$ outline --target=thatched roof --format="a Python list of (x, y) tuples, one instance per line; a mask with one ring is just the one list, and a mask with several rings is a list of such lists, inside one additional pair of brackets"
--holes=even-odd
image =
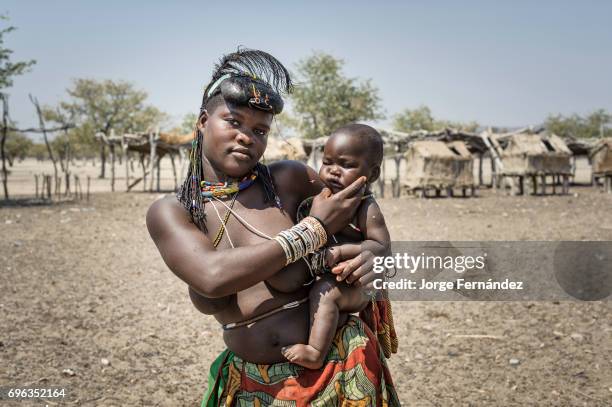
[(446, 143), (448, 148), (455, 153), (460, 156), (464, 158), (471, 158), (471, 155), (465, 143), (462, 141), (456, 140), (458, 141), (453, 141)]
[(426, 188), (431, 187), (439, 188), (453, 186), (473, 186), (473, 175), (472, 171), (473, 159), (463, 141), (456, 141), (447, 143), (435, 140), (418, 140), (411, 143), (405, 154), (406, 162), (406, 173), (403, 184), (410, 189)]
[(298, 138), (299, 137), (284, 138), (277, 136), (270, 135), (268, 138), (268, 142), (267, 147), (264, 153), (264, 159), (269, 162), (284, 160), (295, 160), (306, 161), (307, 156), (303, 146), (302, 139)]
[[(462, 141), (470, 153), (483, 153), (487, 151), (487, 147), (482, 139), (479, 135), (454, 129), (445, 129), (438, 131), (429, 131), (421, 130), (408, 133), (387, 129), (377, 128), (383, 139), (385, 149), (385, 153), (403, 153), (407, 151), (411, 144), (417, 141), (429, 140), (445, 142)], [(328, 137), (324, 136), (316, 139), (303, 140), (304, 148), (307, 155), (311, 154), (313, 148), (322, 149)]]
[(169, 145), (190, 145), (194, 137), (194, 132), (186, 134), (164, 133), (159, 133), (159, 141), (163, 142)]
[(493, 135), (502, 147), (502, 156), (515, 155), (523, 155), (523, 154), (535, 156), (540, 155), (544, 156), (551, 155), (571, 156), (572, 152), (561, 138), (552, 133), (545, 132), (535, 133), (525, 132), (499, 136), (500, 135)]
[(122, 146), (124, 142), (128, 151), (134, 151), (149, 155), (151, 151), (150, 140), (151, 134), (155, 136), (156, 153), (159, 157), (171, 152), (177, 152), (181, 149), (186, 148), (190, 148), (194, 136), (193, 132), (188, 134), (160, 133), (140, 133), (132, 134), (126, 133), (121, 136), (115, 135), (107, 136), (102, 133), (97, 133), (96, 136), (107, 144), (117, 145)]
[(610, 138), (605, 138), (597, 140), (592, 147), (589, 152), (589, 156), (591, 157), (603, 149), (608, 149), (608, 151), (612, 151), (612, 137), (608, 137)]
[(451, 159), (457, 158), (457, 155), (452, 152), (446, 145), (446, 144), (440, 141), (428, 140), (422, 140), (418, 141), (414, 141), (408, 149), (413, 151), (412, 153), (420, 156), (426, 158)]
[(563, 139), (566, 144), (575, 156), (584, 155), (588, 156), (596, 145), (599, 139), (593, 138), (582, 138), (578, 139), (573, 137), (564, 137)]
[(439, 131), (429, 131), (421, 130), (408, 133), (385, 129), (378, 129), (382, 136), (385, 143), (395, 151), (400, 152), (406, 151), (412, 143), (421, 140), (432, 140), (445, 142), (460, 141), (464, 142), (470, 153), (483, 153), (487, 151), (487, 147), (481, 137), (477, 134), (454, 129), (447, 128)]

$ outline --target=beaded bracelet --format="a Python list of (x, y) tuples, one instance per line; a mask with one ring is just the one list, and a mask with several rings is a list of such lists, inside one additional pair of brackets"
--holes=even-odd
[(274, 238), (281, 246), (286, 257), (286, 265), (287, 265), (309, 254), (314, 252), (326, 244), (327, 240), (327, 234), (320, 221), (310, 216), (305, 218), (300, 222), (289, 229), (280, 232)]

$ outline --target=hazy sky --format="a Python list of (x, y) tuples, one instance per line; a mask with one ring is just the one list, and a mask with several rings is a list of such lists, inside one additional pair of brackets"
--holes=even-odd
[(0, 9), (19, 30), (5, 36), (5, 46), (15, 50), (13, 60), (34, 59), (38, 61), (30, 73), (16, 79), (11, 95), (11, 116), (23, 126), (35, 125), (37, 121), (27, 95), (32, 92), (43, 104), (53, 104), (64, 98), (73, 78), (120, 79), (129, 81), (148, 92), (150, 103), (180, 119), (185, 113), (198, 111), (202, 89), (210, 77), (213, 64), (223, 53), (233, 51), (239, 45), (266, 50), (290, 67), (317, 49), (345, 60), (345, 73), (351, 77), (370, 78), (379, 89), (387, 119), (379, 123), (386, 127), (392, 115), (405, 108), (413, 108), (423, 104), (430, 106), (435, 117), (452, 120), (475, 120), (485, 125), (516, 126), (539, 123), (550, 113), (587, 113), (597, 108), (612, 109), (612, 1), (527, 1), (501, 2), (481, 1), (375, 2), (345, 1), (307, 1), (300, 5), (285, 1), (137, 1), (1, 0)]

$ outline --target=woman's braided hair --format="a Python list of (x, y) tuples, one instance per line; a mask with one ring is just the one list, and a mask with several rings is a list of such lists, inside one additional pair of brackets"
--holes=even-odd
[[(279, 114), (283, 107), (282, 96), (291, 92), (293, 87), (289, 72), (278, 60), (271, 55), (263, 51), (238, 48), (236, 52), (223, 56), (215, 67), (211, 80), (205, 89), (200, 110), (200, 115), (206, 110), (211, 110), (215, 104), (224, 101), (234, 105), (243, 106), (269, 111), (273, 114)], [(203, 135), (196, 126), (190, 154), (190, 165), (185, 179), (177, 194), (178, 200), (189, 213), (192, 220), (201, 230), (206, 231), (204, 203), (200, 190), (200, 183), (204, 178), (202, 163), (202, 147)], [(257, 180), (261, 182), (265, 195), (265, 202), (272, 202), (280, 208), (280, 201), (276, 193), (272, 177), (268, 167), (258, 161), (254, 169), (258, 174)], [(256, 105), (250, 97), (251, 89), (256, 89), (266, 97), (258, 98)]]

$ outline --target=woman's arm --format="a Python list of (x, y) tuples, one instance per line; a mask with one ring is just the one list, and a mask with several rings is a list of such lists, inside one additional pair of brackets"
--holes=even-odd
[(224, 250), (216, 250), (211, 242), (191, 221), (187, 213), (174, 197), (167, 197), (153, 203), (147, 214), (146, 222), (150, 234), (167, 266), (180, 278), (197, 292), (206, 297), (222, 297), (240, 291), (269, 278), (285, 266), (286, 258), (282, 248), (276, 241), (268, 241), (255, 245)]
[[(210, 240), (192, 223), (183, 207), (172, 196), (154, 202), (147, 213), (147, 225), (149, 232), (165, 262), (172, 271), (196, 291), (204, 296), (213, 298), (226, 296), (243, 290), (271, 277), (285, 266), (286, 258), (283, 250), (279, 244), (273, 240), (254, 245), (223, 250), (216, 250)], [(360, 179), (340, 193), (332, 195), (329, 190), (325, 190), (315, 197), (311, 213), (319, 218), (330, 233), (335, 233), (348, 223), (357, 208), (364, 183), (364, 179)]]

